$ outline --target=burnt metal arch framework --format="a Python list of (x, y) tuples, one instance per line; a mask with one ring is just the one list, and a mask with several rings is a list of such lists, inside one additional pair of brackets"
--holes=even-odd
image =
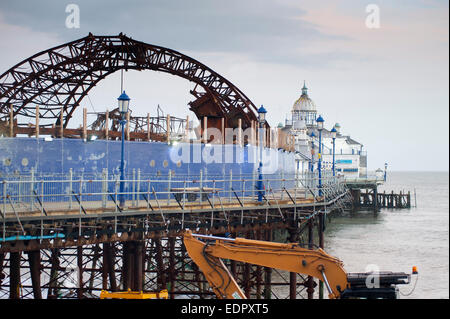
[(196, 101), (190, 103), (191, 109), (198, 117), (225, 117), (227, 127), (236, 127), (237, 118), (241, 118), (243, 128), (251, 126), (251, 121), (256, 120), (257, 108), (236, 86), (200, 62), (173, 50), (134, 40), (122, 34), (115, 36), (95, 36), (90, 34), (86, 37), (38, 53), (16, 65), (0, 76), (0, 119), (7, 120), (12, 104), (14, 116), (36, 117), (36, 105), (40, 106), (39, 117), (45, 119), (54, 119), (59, 126), (61, 108), (63, 108), (64, 129), (83, 99), (96, 84), (110, 74), (121, 69), (146, 70), (160, 71), (176, 75), (196, 83), (195, 89), (190, 92), (196, 97)]

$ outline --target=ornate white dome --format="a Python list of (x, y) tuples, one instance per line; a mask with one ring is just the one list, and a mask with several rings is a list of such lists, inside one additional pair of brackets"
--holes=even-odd
[(293, 112), (297, 111), (312, 112), (316, 112), (316, 106), (314, 102), (310, 99), (307, 93), (307, 89), (305, 84), (304, 82), (304, 86), (302, 89), (302, 94), (299, 99), (295, 102), (293, 108)]

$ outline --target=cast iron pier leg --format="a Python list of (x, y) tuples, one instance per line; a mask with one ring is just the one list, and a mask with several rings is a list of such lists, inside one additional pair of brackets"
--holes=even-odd
[(10, 252), (10, 299), (19, 299), (20, 297), (19, 291), (20, 289), (20, 252)]
[[(311, 217), (308, 222), (308, 233), (309, 245), (309, 249), (313, 249), (314, 240), (313, 235), (314, 220)], [(308, 275), (307, 284), (308, 286), (307, 291), (308, 295), (308, 299), (313, 299), (314, 297), (314, 281), (313, 277), (309, 276)]]
[(41, 287), (40, 274), (41, 261), (40, 254), (40, 250), (35, 250), (37, 251), (32, 251), (28, 252), (28, 256), (32, 286), (33, 291), (34, 299), (42, 299)]
[(134, 277), (133, 275), (134, 280), (133, 289), (136, 291), (143, 291), (143, 271), (144, 267), (143, 260), (143, 246), (144, 248), (143, 242), (139, 241), (135, 241), (137, 242), (134, 242), (134, 270)]

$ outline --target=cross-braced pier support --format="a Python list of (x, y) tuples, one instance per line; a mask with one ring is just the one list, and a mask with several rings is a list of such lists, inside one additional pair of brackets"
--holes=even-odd
[[(34, 245), (32, 250), (27, 250), (25, 246), (2, 248), (0, 258), (0, 271), (2, 275), (0, 283), (0, 298), (32, 298), (36, 299), (47, 298), (97, 298), (102, 290), (115, 291), (159, 291), (167, 289), (171, 298), (187, 298), (191, 297), (210, 298), (214, 296), (202, 274), (188, 256), (182, 241), (181, 232), (154, 231), (150, 233), (131, 233), (126, 240), (114, 240), (93, 243), (86, 239), (79, 239), (80, 245), (65, 247), (61, 245), (54, 247), (46, 243), (41, 247)], [(258, 299), (283, 298), (312, 298), (316, 284), (311, 278), (307, 278), (295, 273), (283, 273), (274, 269), (232, 261), (225, 262), (248, 298)], [(271, 241), (285, 239), (312, 247), (314, 242), (313, 231), (320, 215), (312, 212), (303, 214), (303, 218), (296, 221), (275, 220), (267, 223), (249, 223), (230, 227), (232, 236)], [(225, 236), (225, 228), (221, 227), (197, 228), (198, 232)]]

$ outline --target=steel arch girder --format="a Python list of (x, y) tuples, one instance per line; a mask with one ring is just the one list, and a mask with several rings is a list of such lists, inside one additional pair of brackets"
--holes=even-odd
[[(212, 96), (219, 107), (223, 116), (227, 119), (235, 118), (237, 113), (242, 118), (245, 126), (251, 126), (250, 121), (257, 119), (256, 115), (257, 109), (253, 103), (233, 84), (203, 64), (189, 57), (171, 49), (160, 47), (134, 40), (122, 34), (115, 36), (95, 36), (90, 33), (87, 37), (58, 46), (36, 54), (18, 64), (0, 76), (0, 117), (6, 118), (9, 114), (9, 105), (13, 105), (13, 113), (28, 117), (35, 117), (35, 105), (40, 105), (40, 117), (54, 119), (59, 123), (61, 106), (65, 115), (65, 128), (74, 111), (80, 104), (83, 99), (96, 84), (110, 74), (122, 69), (147, 70), (159, 71), (172, 74), (186, 79), (195, 83), (205, 91), (200, 93)], [(206, 115), (195, 113), (199, 118)]]

